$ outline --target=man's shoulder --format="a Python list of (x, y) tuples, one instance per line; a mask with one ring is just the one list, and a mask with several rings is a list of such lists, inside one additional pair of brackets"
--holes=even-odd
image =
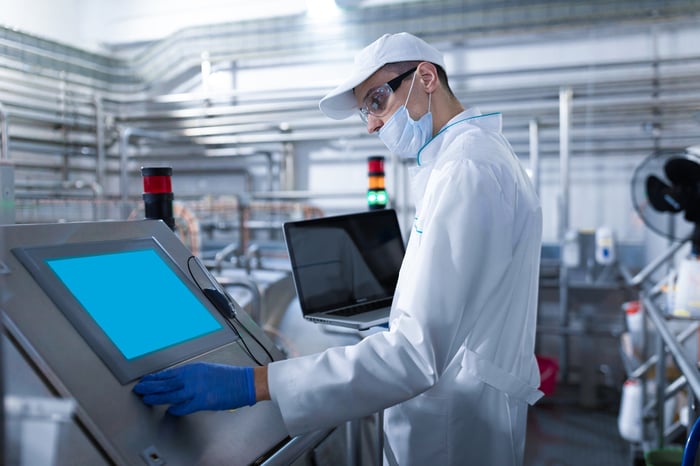
[(486, 163), (491, 164), (497, 161), (499, 158), (512, 156), (512, 150), (500, 134), (477, 126), (468, 126), (457, 134), (454, 134), (449, 143), (444, 149), (445, 157), (441, 158), (443, 163), (449, 163), (450, 161), (467, 160), (477, 163)]

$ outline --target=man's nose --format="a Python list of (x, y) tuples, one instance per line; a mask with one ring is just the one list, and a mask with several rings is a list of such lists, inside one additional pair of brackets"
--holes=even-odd
[(379, 131), (383, 125), (383, 121), (379, 118), (370, 114), (368, 115), (367, 124), (367, 129), (368, 133), (372, 134)]

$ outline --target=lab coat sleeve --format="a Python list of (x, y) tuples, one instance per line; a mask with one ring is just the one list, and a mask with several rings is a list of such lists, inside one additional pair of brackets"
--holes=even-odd
[(355, 345), (328, 349), (322, 353), (273, 363), (269, 367), (270, 395), (278, 405), (290, 434), (295, 435), (306, 431), (337, 425), (344, 421), (367, 415), (413, 397), (432, 387), (463, 345), (472, 323), (485, 316), (489, 298), (498, 291), (499, 278), (510, 261), (512, 212), (495, 172), (488, 166), (478, 166), (470, 160), (462, 158), (434, 169), (407, 254), (411, 256), (410, 262), (405, 262), (400, 276), (389, 331), (371, 335)]

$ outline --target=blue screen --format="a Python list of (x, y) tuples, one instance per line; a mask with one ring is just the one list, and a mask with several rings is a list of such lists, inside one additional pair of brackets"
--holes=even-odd
[(131, 251), (45, 260), (47, 264), (60, 279), (127, 360), (136, 358), (216, 331), (222, 328), (221, 324), (211, 315), (209, 311), (153, 249)]

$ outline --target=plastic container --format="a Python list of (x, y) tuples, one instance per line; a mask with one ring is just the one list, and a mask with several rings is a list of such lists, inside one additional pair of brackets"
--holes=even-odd
[(556, 359), (548, 357), (536, 355), (536, 358), (540, 374), (540, 385), (539, 390), (543, 392), (545, 396), (551, 396), (555, 390), (559, 367), (558, 362)]
[(683, 450), (679, 448), (665, 448), (667, 449), (651, 450), (645, 454), (645, 462), (646, 466), (681, 466), (683, 459)]
[(562, 254), (562, 262), (565, 267), (572, 268), (579, 267), (581, 260), (581, 251), (578, 232), (574, 230), (568, 230), (565, 235)]
[(642, 351), (643, 332), (644, 320), (642, 306), (639, 300), (626, 302), (621, 306), (625, 314), (626, 325), (630, 335), (633, 351), (633, 355), (640, 358)]
[(609, 265), (615, 262), (616, 257), (615, 250), (614, 234), (609, 227), (599, 227), (595, 233), (595, 259), (598, 264), (603, 265)]
[(673, 315), (679, 317), (700, 318), (700, 261), (695, 255), (682, 261), (678, 271), (677, 288), (674, 300)]
[(622, 390), (619, 414), (618, 417), (618, 430), (622, 438), (630, 442), (640, 442), (642, 439), (642, 386), (640, 381), (636, 379), (627, 379), (623, 385)]

